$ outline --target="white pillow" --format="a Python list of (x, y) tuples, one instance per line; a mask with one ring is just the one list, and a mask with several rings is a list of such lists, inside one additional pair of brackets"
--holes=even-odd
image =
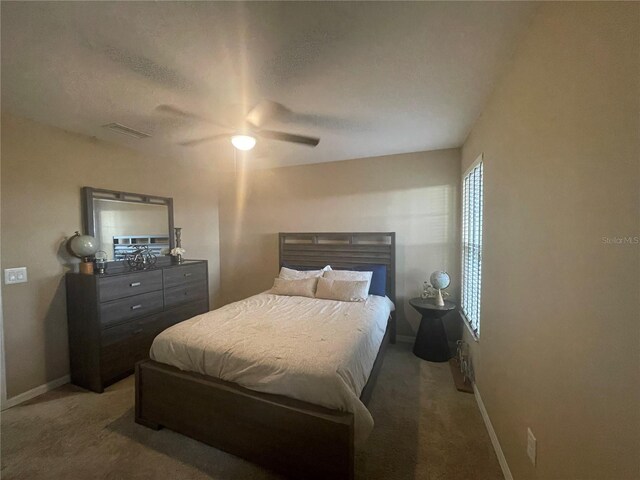
[(306, 270), (308, 271), (297, 270), (285, 267), (282, 267), (279, 274), (279, 278), (284, 279), (295, 279), (312, 278), (321, 277), (325, 271), (331, 270), (331, 267), (328, 265), (322, 269), (318, 270)]
[(368, 271), (360, 271), (338, 270), (333, 270), (329, 271), (325, 271), (323, 276), (326, 278), (336, 280), (347, 280), (356, 281), (367, 280), (367, 293), (369, 289), (373, 273), (374, 272)]
[(312, 277), (314, 278), (298, 279), (289, 279), (275, 278), (273, 286), (269, 293), (277, 295), (294, 296), (300, 296), (313, 298), (315, 293), (317, 283), (319, 277)]
[(329, 279), (325, 277), (320, 277), (318, 281), (315, 297), (317, 298), (350, 302), (361, 302), (366, 300), (368, 295), (368, 282), (365, 280), (337, 280)]

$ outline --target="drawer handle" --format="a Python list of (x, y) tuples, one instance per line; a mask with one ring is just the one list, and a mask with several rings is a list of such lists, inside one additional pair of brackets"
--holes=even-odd
[(193, 274), (191, 273), (186, 273), (185, 272), (184, 277), (189, 277)]
[(130, 287), (136, 287), (141, 285), (141, 282), (134, 282), (130, 284)]
[(139, 334), (143, 332), (143, 329), (139, 329), (137, 330), (136, 330), (132, 333), (135, 335)]
[(142, 304), (139, 304), (131, 306), (131, 310), (136, 310), (142, 308)]

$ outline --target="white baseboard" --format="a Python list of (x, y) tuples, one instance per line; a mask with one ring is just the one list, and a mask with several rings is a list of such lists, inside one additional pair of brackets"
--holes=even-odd
[(409, 343), (413, 344), (415, 341), (415, 337), (413, 336), (397, 335), (396, 337), (396, 341), (398, 342), (405, 343)]
[(70, 375), (66, 375), (64, 376), (52, 381), (34, 388), (28, 391), (13, 397), (7, 399), (1, 406), (1, 410), (4, 410), (13, 407), (17, 405), (63, 385), (70, 382)]
[(473, 387), (478, 406), (488, 432), (497, 457), (504, 476), (505, 480), (514, 480), (512, 475), (496, 434), (484, 405), (479, 391), (474, 382)]

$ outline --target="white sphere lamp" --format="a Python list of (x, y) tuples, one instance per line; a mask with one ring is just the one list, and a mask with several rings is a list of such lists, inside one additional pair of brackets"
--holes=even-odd
[(435, 299), (435, 304), (438, 306), (444, 306), (445, 304), (442, 294), (441, 290), (447, 288), (450, 284), (450, 278), (447, 272), (441, 271), (436, 271), (431, 274), (430, 279), (431, 284), (437, 291)]

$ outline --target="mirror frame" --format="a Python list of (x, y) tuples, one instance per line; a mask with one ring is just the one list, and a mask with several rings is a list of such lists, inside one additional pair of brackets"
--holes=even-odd
[[(175, 248), (174, 227), (173, 198), (169, 197), (163, 197), (155, 195), (149, 195), (95, 188), (93, 187), (82, 187), (82, 213), (84, 225), (84, 229), (87, 234), (95, 237), (96, 233), (95, 228), (95, 217), (93, 203), (93, 199), (102, 199), (113, 200), (131, 203), (137, 203), (157, 205), (166, 205), (168, 209), (169, 242), (170, 246), (170, 250)], [(121, 264), (125, 261), (110, 260), (108, 264)]]

